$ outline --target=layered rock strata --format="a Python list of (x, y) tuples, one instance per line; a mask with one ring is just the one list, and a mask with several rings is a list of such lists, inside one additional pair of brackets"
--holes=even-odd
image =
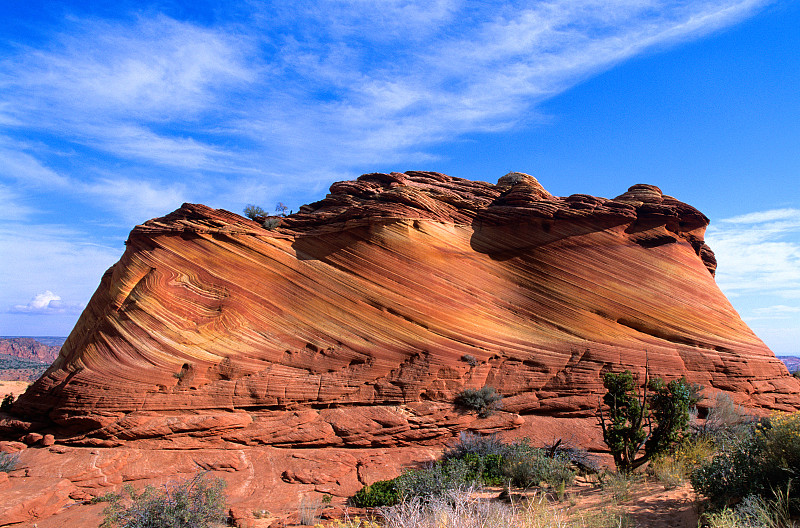
[[(702, 213), (649, 185), (635, 185), (614, 200), (584, 195), (553, 197), (531, 176), (511, 172), (495, 184), (469, 181), (429, 171), (370, 175), (332, 185), (329, 196), (288, 217), (250, 220), (230, 212), (191, 204), (133, 229), (123, 257), (105, 273), (97, 290), (51, 368), (15, 404), (16, 421), (6, 420), (5, 429), (53, 431), (62, 442), (107, 445), (142, 439), (182, 447), (215, 444), (360, 447), (438, 443), (465, 428), (489, 431), (521, 427), (529, 416), (591, 416), (602, 392), (601, 373), (626, 369), (642, 373), (647, 362), (652, 373), (670, 378), (684, 376), (711, 391), (728, 391), (745, 406), (790, 410), (800, 405), (800, 383), (744, 323), (714, 282), (715, 258), (703, 239), (708, 220)], [(458, 391), (487, 385), (504, 396), (504, 410), (485, 420), (452, 406)]]

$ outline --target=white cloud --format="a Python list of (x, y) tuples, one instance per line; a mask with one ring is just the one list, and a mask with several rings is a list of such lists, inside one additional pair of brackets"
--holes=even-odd
[[(106, 267), (119, 257), (122, 249), (87, 243), (98, 238), (91, 230), (100, 222), (126, 226), (168, 213), (185, 201), (198, 201), (239, 211), (246, 202), (261, 201), (267, 206), (290, 195), (319, 195), (332, 180), (345, 178), (364, 165), (428, 161), (430, 145), (473, 133), (505, 130), (537, 120), (537, 104), (595, 73), (642, 52), (697, 37), (743, 19), (766, 3), (760, 0), (553, 0), (548, 2), (435, 0), (298, 0), (276, 1), (266, 7), (254, 2), (242, 17), (226, 20), (217, 15), (202, 24), (175, 20), (146, 8), (136, 17), (112, 21), (75, 15), (56, 26), (41, 26), (35, 44), (14, 44), (0, 60), (0, 200), (7, 205), (0, 228), (0, 276), (11, 277), (0, 291), (0, 311), (23, 304), (34, 292), (53, 291), (73, 303), (87, 300)], [(720, 282), (729, 281), (733, 295), (747, 291), (746, 276), (754, 272), (771, 289), (789, 298), (800, 290), (790, 275), (797, 266), (797, 243), (781, 237), (798, 220), (794, 215), (773, 213), (772, 217), (744, 230), (724, 229), (715, 250), (732, 257), (720, 260)], [(65, 200), (49, 200), (49, 221), (57, 217), (63, 226), (31, 224), (40, 215), (27, 196), (61, 194)], [(760, 245), (744, 257), (754, 241)], [(76, 204), (86, 209), (71, 215)]]
[(0, 220), (11, 221), (19, 221), (29, 217), (36, 211), (32, 208), (24, 203), (24, 198), (17, 192), (13, 189), (0, 184)]
[(51, 110), (54, 117), (69, 123), (78, 116), (69, 114), (76, 111), (89, 111), (83, 118), (90, 121), (110, 115), (120, 118), (141, 118), (162, 121), (169, 119), (185, 119), (217, 102), (225, 90), (253, 79), (253, 69), (243, 63), (242, 53), (249, 45), (234, 34), (206, 29), (162, 16), (151, 18), (142, 18), (134, 25), (123, 25), (95, 19), (70, 21), (71, 31), (58, 34), (46, 49), (27, 49), (13, 64), (18, 77), (2, 84), (13, 87), (25, 86), (36, 90), (36, 99), (20, 97), (16, 101), (26, 103), (22, 111)]
[(767, 211), (751, 213), (721, 220), (722, 223), (729, 224), (760, 224), (778, 221), (788, 221), (795, 225), (800, 224), (800, 209), (785, 208), (783, 209), (775, 209)]
[(732, 300), (744, 319), (753, 329), (777, 354), (798, 354), (797, 342), (800, 337), (800, 220), (800, 209), (774, 209), (746, 214), (718, 221), (708, 229), (706, 239), (718, 259), (717, 280), (720, 287)]
[(83, 185), (84, 192), (103, 202), (106, 207), (112, 210), (128, 224), (139, 224), (153, 217), (162, 216), (178, 208), (187, 198), (188, 192), (184, 184), (178, 183), (171, 185), (161, 185), (157, 183), (123, 177), (103, 178)]
[(0, 276), (6, 278), (0, 291), (0, 312), (6, 312), (17, 306), (26, 306), (25, 302), (36, 292), (55, 291), (67, 307), (84, 304), (96, 288), (105, 270), (122, 255), (121, 242), (119, 248), (104, 246), (89, 242), (93, 237), (82, 231), (58, 226), (20, 224), (8, 222), (0, 225), (0, 253), (3, 257), (0, 261)]
[(339, 170), (380, 160), (423, 159), (425, 146), (472, 132), (505, 130), (532, 118), (537, 103), (598, 71), (648, 49), (690, 39), (743, 19), (765, 2), (761, 0), (705, 0), (686, 2), (639, 0), (555, 0), (547, 3), (384, 0), (327, 0), (323, 2), (277, 2), (243, 20), (204, 27), (162, 16), (141, 17), (133, 24), (74, 18), (69, 29), (54, 35), (47, 45), (25, 50), (0, 66), (0, 110), (6, 121), (22, 128), (57, 130), (65, 138), (134, 162), (229, 174), (260, 171), (265, 165), (282, 174), (302, 174), (309, 163), (326, 165), (322, 170)]
[[(247, 59), (253, 48), (248, 39), (231, 32), (210, 30), (161, 16), (142, 18), (134, 25), (124, 25), (93, 19), (70, 19), (70, 30), (55, 34), (49, 44), (39, 49), (30, 48), (0, 63), (0, 118), (13, 129), (34, 130), (54, 135), (63, 140), (107, 152), (122, 159), (190, 168), (202, 167), (218, 170), (225, 165), (215, 162), (222, 150), (203, 140), (191, 137), (189, 131), (211, 132), (214, 126), (197, 124), (199, 118), (220, 120), (216, 113), (231, 111), (226, 99), (252, 82), (259, 71), (257, 64)], [(38, 179), (55, 178), (50, 170), (36, 164), (31, 157), (18, 149), (17, 155), (4, 154), (8, 172), (32, 175)]]
[(9, 311), (9, 313), (22, 314), (45, 315), (68, 314), (77, 314), (83, 309), (83, 305), (74, 303), (66, 303), (62, 301), (61, 297), (48, 290), (35, 296), (29, 303), (22, 305), (15, 305)]
[(706, 238), (718, 259), (717, 281), (722, 289), (730, 294), (758, 291), (786, 298), (796, 298), (800, 293), (800, 209), (776, 209), (752, 213), (722, 220), (708, 230)]
[(24, 187), (29, 186), (46, 186), (52, 188), (68, 186), (69, 180), (44, 164), (32, 155), (26, 152), (31, 146), (12, 141), (0, 135), (0, 176), (15, 181), (16, 184)]
[(800, 313), (800, 306), (775, 305), (773, 306), (763, 307), (752, 310), (753, 313), (760, 316), (771, 317), (780, 317)]

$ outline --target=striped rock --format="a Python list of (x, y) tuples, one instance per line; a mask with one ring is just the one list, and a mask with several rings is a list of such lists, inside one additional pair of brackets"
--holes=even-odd
[[(286, 218), (250, 220), (230, 212), (191, 204), (133, 229), (121, 260), (109, 269), (51, 368), (17, 402), (4, 430), (51, 432), (62, 442), (84, 445), (118, 445), (132, 440), (188, 449), (206, 445), (342, 446), (351, 447), (439, 444), (460, 430), (523, 430), (532, 419), (593, 415), (602, 390), (601, 373), (626, 369), (672, 378), (683, 376), (704, 386), (706, 394), (728, 391), (737, 402), (753, 408), (792, 410), (800, 405), (800, 383), (740, 318), (713, 280), (716, 261), (703, 239), (708, 220), (702, 213), (649, 185), (636, 185), (614, 200), (584, 195), (553, 197), (531, 176), (513, 172), (494, 184), (414, 171), (371, 175), (333, 184), (329, 195)], [(491, 386), (504, 396), (504, 410), (484, 419), (452, 405), (460, 390)]]

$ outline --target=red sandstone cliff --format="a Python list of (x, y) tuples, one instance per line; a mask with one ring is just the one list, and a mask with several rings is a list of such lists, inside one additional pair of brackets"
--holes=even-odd
[(59, 346), (50, 346), (40, 342), (33, 338), (25, 337), (16, 337), (12, 338), (0, 338), (0, 354), (4, 354), (12, 357), (46, 363), (51, 363), (57, 356), (61, 347)]
[[(485, 431), (521, 427), (530, 415), (585, 416), (593, 412), (601, 392), (600, 373), (628, 368), (641, 373), (647, 360), (652, 373), (670, 378), (684, 375), (711, 390), (729, 391), (743, 405), (789, 410), (800, 406), (800, 383), (743, 322), (713, 281), (715, 259), (702, 239), (709, 220), (697, 210), (648, 185), (637, 185), (613, 200), (583, 195), (553, 197), (532, 177), (514, 172), (493, 185), (426, 172), (363, 175), (356, 181), (334, 183), (326, 199), (303, 207), (273, 230), (229, 212), (191, 204), (133, 229), (121, 260), (109, 269), (51, 369), (18, 400), (14, 412), (21, 420), (6, 420), (6, 428), (49, 430), (71, 443), (113, 445), (128, 440), (151, 439), (181, 447), (215, 444), (319, 446), (371, 446), (437, 442), (468, 426)], [(453, 397), (465, 387), (494, 386), (504, 397), (505, 411), (485, 420), (452, 408)]]

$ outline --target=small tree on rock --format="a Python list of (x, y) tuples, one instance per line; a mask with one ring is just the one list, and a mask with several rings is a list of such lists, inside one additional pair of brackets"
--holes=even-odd
[(627, 473), (639, 467), (680, 440), (689, 423), (689, 410), (698, 400), (697, 393), (698, 387), (690, 385), (683, 377), (666, 383), (660, 378), (650, 378), (646, 367), (644, 388), (639, 390), (637, 380), (629, 370), (619, 373), (607, 373), (603, 375), (603, 384), (607, 391), (603, 398), (603, 403), (598, 410), (598, 419), (602, 429), (604, 440), (610, 450), (619, 471)]
[(264, 217), (268, 216), (267, 212), (259, 206), (252, 204), (248, 204), (243, 211), (246, 217), (250, 218), (251, 220), (255, 220), (259, 217)]
[(0, 405), (0, 411), (9, 412), (13, 404), (15, 399), (13, 394), (9, 393), (4, 396)]
[(494, 411), (502, 408), (502, 397), (493, 387), (485, 386), (480, 389), (466, 389), (459, 393), (455, 400), (456, 405), (466, 409), (473, 410), (478, 412), (479, 417), (484, 418), (492, 415)]

